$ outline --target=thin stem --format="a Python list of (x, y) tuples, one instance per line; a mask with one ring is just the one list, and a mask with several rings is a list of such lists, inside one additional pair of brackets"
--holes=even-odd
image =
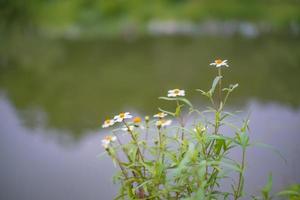
[(234, 200), (237, 200), (240, 196), (241, 198), (241, 193), (243, 189), (242, 184), (244, 178), (243, 176), (245, 165), (245, 156), (246, 150), (247, 149), (243, 148), (242, 155), (241, 171), (239, 174), (239, 177), (237, 190), (234, 197)]
[[(220, 126), (219, 115), (220, 115), (219, 111), (216, 111), (215, 116), (215, 124), (214, 135), (217, 135), (218, 134), (219, 126)], [(208, 154), (207, 155), (209, 156), (211, 152), (214, 145), (215, 140), (213, 140), (209, 148)]]
[[(184, 121), (181, 115), (180, 114), (179, 112), (177, 117), (180, 125), (182, 129), (181, 130), (181, 139), (183, 142), (184, 138), (184, 133), (185, 135), (184, 130)], [(177, 106), (176, 112), (179, 107), (180, 110), (180, 105), (178, 100), (176, 100)]]
[(213, 98), (212, 98), (210, 94), (209, 98), (211, 103), (213, 107), (213, 108), (217, 109), (214, 102)]
[[(219, 104), (220, 105), (222, 101), (222, 78), (219, 80), (218, 87), (219, 85), (219, 92), (218, 96)], [(221, 66), (220, 68), (219, 66), (218, 71), (218, 76), (221, 77), (222, 77)]]
[[(212, 134), (217, 135), (219, 130), (220, 124), (220, 117), (222, 110), (221, 104), (222, 102), (222, 78), (219, 81), (218, 86), (219, 90), (218, 92), (218, 96), (219, 108), (216, 108), (215, 111), (215, 120), (214, 133)], [(208, 148), (207, 158), (209, 157), (213, 148), (215, 143), (215, 138), (210, 144)], [(219, 67), (218, 70), (218, 76), (221, 77), (222, 77), (222, 74), (221, 67)], [(206, 166), (206, 176), (207, 178), (208, 169)], [(211, 97), (211, 101), (214, 107), (214, 102), (212, 98)]]
[(159, 127), (158, 131), (159, 139), (159, 145), (161, 149), (162, 146), (162, 142), (161, 129)]
[[(146, 122), (146, 127), (145, 140), (145, 141), (147, 145), (149, 131), (149, 124), (150, 123)], [(143, 155), (145, 155), (145, 151), (146, 149), (144, 146), (143, 151)]]
[(125, 178), (128, 179), (128, 175), (127, 175), (126, 171), (122, 165), (120, 160), (117, 155), (117, 153), (114, 157), (112, 154), (109, 150), (110, 149), (106, 149), (106, 150), (111, 157), (115, 159), (121, 170)]
[[(221, 106), (220, 107), (220, 108), (215, 110), (215, 118), (214, 133), (212, 134), (216, 135), (218, 134), (220, 125), (220, 117), (222, 110)], [(207, 160), (210, 156), (214, 147), (215, 143), (215, 138), (209, 145), (208, 149), (207, 158)], [(206, 166), (206, 178), (207, 180), (208, 172), (208, 166)], [(214, 175), (215, 168), (212, 173), (210, 178), (212, 178), (213, 173)], [(219, 93), (219, 97), (221, 100), (221, 93)], [(219, 71), (219, 76), (220, 74), (220, 69)], [(211, 188), (213, 188), (213, 184)], [(220, 104), (221, 105), (221, 102)]]
[[(219, 86), (219, 96), (218, 94), (219, 104), (220, 105), (219, 109), (216, 109), (215, 112), (215, 126), (214, 133), (215, 135), (219, 133), (218, 132), (220, 124), (220, 115), (222, 111), (221, 105), (222, 97), (222, 79), (220, 79), (218, 84)], [(211, 152), (212, 148), (214, 145), (215, 140), (214, 139), (209, 148), (208, 155), (209, 156)], [(221, 67), (219, 67), (218, 70), (218, 76), (222, 77), (220, 76), (222, 76), (221, 70)]]
[[(136, 143), (138, 152), (137, 152), (140, 156), (141, 159), (144, 163), (144, 159), (142, 154), (141, 153), (140, 148), (138, 144), (137, 139), (135, 138), (133, 133), (127, 123), (123, 120), (123, 122), (127, 128), (127, 129), (131, 136), (134, 142)], [(144, 166), (143, 168), (143, 172), (141, 170), (141, 174), (144, 173), (144, 176), (146, 176), (146, 170)], [(137, 177), (137, 175), (133, 172), (132, 172), (135, 177)], [(141, 187), (139, 190), (142, 191), (143, 191)], [(130, 159), (129, 155), (128, 158)], [(143, 193), (144, 192), (140, 193), (143, 194)]]
[(160, 131), (161, 127), (158, 127), (158, 143), (157, 152), (158, 150), (157, 155), (157, 162), (159, 162), (161, 151), (161, 142), (162, 144), (161, 137), (161, 129)]
[[(129, 156), (128, 153), (124, 147), (120, 140), (116, 135), (114, 132), (113, 133), (117, 138), (118, 143), (120, 144), (121, 148), (126, 156), (129, 162), (133, 162)], [(134, 177), (137, 177), (137, 174), (133, 171), (131, 171)], [(120, 165), (120, 168), (123, 168), (120, 170), (125, 171), (126, 171), (123, 166), (121, 167)], [(121, 163), (120, 160), (121, 159), (118, 159), (118, 163)]]
[(226, 97), (225, 95), (223, 106), (225, 105), (229, 96), (230, 92), (229, 90), (226, 94)]
[(118, 142), (121, 147), (123, 147), (123, 145), (121, 141), (114, 131), (112, 131), (113, 135), (116, 137)]
[(138, 153), (140, 156), (140, 157), (144, 163), (144, 159), (142, 153), (141, 153), (139, 145), (137, 140), (134, 135), (132, 131), (126, 122), (123, 120), (123, 122), (127, 128), (127, 129), (131, 136), (134, 142), (136, 143), (137, 147)]

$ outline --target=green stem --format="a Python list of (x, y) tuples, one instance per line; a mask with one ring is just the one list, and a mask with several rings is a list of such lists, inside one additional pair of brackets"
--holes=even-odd
[(110, 156), (114, 159), (115, 159), (121, 170), (125, 178), (128, 179), (128, 175), (127, 175), (126, 171), (122, 165), (120, 160), (117, 155), (113, 155), (109, 150), (110, 149), (106, 149), (106, 150)]
[(225, 106), (226, 103), (230, 93), (230, 91), (228, 91), (224, 99), (223, 107), (224, 106)]
[[(146, 128), (145, 139), (146, 145), (147, 145), (149, 130), (149, 124), (150, 123), (146, 122)], [(143, 151), (143, 155), (145, 155), (146, 146), (145, 148), (144, 146)]]
[(161, 127), (159, 127), (158, 130), (158, 146), (157, 151), (158, 149), (157, 156), (157, 162), (159, 162), (161, 151), (161, 129), (160, 131)]
[[(218, 96), (219, 104), (220, 105), (222, 101), (222, 78), (219, 80), (218, 87), (219, 85), (219, 92)], [(221, 66), (220, 68), (219, 66), (218, 71), (218, 76), (221, 77), (222, 77)]]
[(239, 177), (237, 191), (235, 193), (234, 200), (236, 200), (240, 198), (241, 196), (241, 194), (243, 190), (242, 183), (244, 180), (243, 181), (244, 177), (243, 177), (245, 166), (245, 156), (246, 150), (247, 149), (243, 148), (242, 155), (241, 171), (239, 174)]
[[(184, 133), (185, 135), (184, 130), (184, 121), (181, 115), (180, 114), (181, 110), (178, 114), (177, 118), (178, 118), (179, 123), (181, 127), (181, 139), (183, 142), (184, 138)], [(176, 112), (177, 110), (177, 109), (181, 109), (180, 106), (178, 99), (177, 101), (176, 99), (177, 107)]]
[(217, 109), (215, 105), (215, 103), (211, 95), (209, 97), (211, 103), (213, 107), (213, 108)]
[(123, 120), (123, 122), (127, 128), (129, 133), (130, 133), (131, 136), (134, 142), (136, 143), (137, 147), (138, 153), (140, 156), (140, 157), (144, 163), (144, 159), (142, 154), (140, 150), (140, 148), (138, 142), (130, 128), (127, 123)]
[[(217, 135), (219, 130), (220, 124), (220, 117), (222, 110), (221, 104), (222, 100), (222, 78), (219, 81), (218, 86), (219, 90), (218, 92), (218, 96), (219, 108), (216, 107), (215, 110), (215, 122), (214, 131), (214, 135)], [(208, 148), (207, 158), (209, 158), (210, 155), (215, 143), (215, 140), (213, 140), (210, 144)], [(218, 70), (218, 76), (221, 77), (222, 77), (222, 74), (221, 67), (219, 67)], [(215, 108), (214, 103), (214, 102), (212, 98), (210, 98), (213, 105)], [(206, 179), (207, 177), (208, 169), (206, 166)]]
[[(219, 121), (222, 110), (221, 104), (222, 98), (222, 79), (220, 79), (218, 84), (219, 88), (219, 92), (218, 97), (220, 107), (217, 109), (216, 107), (215, 114), (215, 126), (214, 133), (215, 135), (218, 134), (219, 126), (220, 125), (220, 121)], [(209, 148), (208, 155), (209, 156), (214, 145), (215, 140), (214, 139)], [(221, 70), (221, 67), (219, 67), (218, 70), (218, 76), (222, 77), (220, 76), (222, 76)]]
[[(216, 111), (215, 116), (215, 124), (214, 135), (217, 135), (218, 133), (219, 128), (220, 124), (219, 118), (220, 112), (218, 111)], [(209, 156), (211, 152), (214, 145), (215, 140), (213, 140), (209, 148), (208, 154), (207, 155)]]

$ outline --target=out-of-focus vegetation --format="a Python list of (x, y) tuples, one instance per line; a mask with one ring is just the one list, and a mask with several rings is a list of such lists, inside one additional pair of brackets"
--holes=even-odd
[[(257, 99), (262, 102), (273, 102), (298, 107), (300, 102), (299, 85), (300, 42), (297, 38), (267, 37), (260, 37), (255, 39), (237, 38), (184, 38), (180, 37), (162, 38), (144, 38), (129, 42), (122, 40), (80, 40), (48, 39), (29, 36), (25, 37), (13, 38), (3, 41), (0, 50), (0, 90), (6, 91), (9, 98), (19, 110), (25, 110), (34, 107), (40, 108), (47, 113), (49, 126), (63, 129), (72, 130), (80, 136), (83, 129), (97, 128), (103, 119), (99, 116), (108, 116), (112, 113), (127, 108), (133, 108), (142, 113), (154, 113), (159, 104), (156, 97), (162, 95), (161, 91), (179, 87), (184, 89), (188, 88), (209, 87), (210, 79), (214, 72), (206, 65), (215, 57), (227, 58), (233, 70), (227, 75), (228, 79), (233, 79), (243, 85), (243, 90), (237, 90), (232, 102), (235, 106), (250, 99)], [(189, 98), (193, 98), (196, 93), (191, 92), (187, 94)]]
[(295, 184), (288, 187), (288, 188), (278, 193), (277, 195), (287, 197), (290, 199), (288, 200), (299, 200), (300, 198), (300, 184)]
[[(99, 117), (133, 105), (141, 112), (154, 112), (152, 102), (148, 100), (160, 95), (158, 91), (174, 87), (185, 87), (194, 88), (207, 83), (210, 73), (202, 63), (209, 63), (214, 56), (234, 60), (233, 66), (237, 68), (230, 76), (242, 84), (247, 92), (238, 91), (239, 99), (257, 98), (268, 101), (276, 101), (294, 106), (299, 106), (298, 80), (300, 51), (298, 37), (292, 34), (269, 36), (256, 34), (251, 40), (238, 37), (227, 38), (219, 37), (212, 38), (209, 33), (202, 37), (160, 37), (148, 38), (149, 26), (153, 21), (161, 22), (170, 20), (177, 22), (192, 23), (197, 25), (210, 21), (224, 22), (234, 20), (260, 24), (264, 27), (272, 26), (274, 30), (284, 30), (294, 24), (299, 28), (300, 17), (299, 0), (228, 0), (224, 1), (210, 0), (156, 0), (150, 1), (128, 0), (0, 0), (0, 89), (6, 93), (20, 111), (33, 106), (39, 106), (47, 113), (49, 126), (72, 130), (80, 136), (83, 129), (99, 127)], [(142, 35), (135, 40), (124, 41), (118, 36), (133, 36)], [(122, 102), (131, 102), (127, 106)], [(217, 31), (222, 36), (225, 32)], [(270, 83), (267, 89), (265, 82)], [(184, 74), (179, 73), (184, 68)], [(231, 24), (226, 28), (232, 28)]]
[[(114, 117), (114, 121), (109, 120), (104, 122), (104, 128), (115, 127), (102, 141), (103, 146), (107, 154), (120, 169), (112, 179), (119, 185), (119, 192), (114, 199), (172, 199), (176, 200), (183, 199), (188, 200), (213, 199), (229, 199), (238, 200), (245, 197), (250, 200), (250, 195), (245, 194), (244, 189), (246, 165), (246, 153), (249, 147), (255, 145), (250, 142), (249, 119), (237, 119), (235, 114), (224, 111), (229, 97), (239, 84), (235, 84), (225, 88), (222, 84), (223, 77), (222, 68), (229, 65), (225, 61), (219, 60), (214, 63), (218, 68), (214, 69), (217, 75), (213, 80), (210, 89), (205, 90), (197, 89), (205, 99), (211, 103), (211, 107), (205, 110), (196, 109), (186, 97), (184, 90), (177, 89), (168, 91), (168, 95), (158, 98), (174, 105), (172, 109), (156, 115), (154, 119), (147, 117), (144, 123), (139, 116), (131, 120), (132, 116), (128, 113), (121, 113)], [(122, 137), (124, 130), (119, 126), (125, 126), (125, 130), (130, 137), (129, 143)], [(240, 151), (242, 155), (240, 160), (231, 155), (234, 150)], [(194, 113), (193, 124), (189, 125), (185, 119), (191, 118)], [(223, 189), (222, 184), (231, 185), (231, 189)], [(232, 125), (233, 120), (238, 122), (237, 126)], [(223, 131), (224, 126), (230, 130)], [(120, 154), (125, 154), (121, 159)], [(213, 119), (210, 118), (213, 113)]]
[(37, 30), (50, 34), (70, 32), (75, 35), (78, 32), (89, 34), (94, 33), (112, 35), (128, 32), (144, 33), (146, 24), (152, 20), (175, 20), (179, 21), (184, 20), (194, 22), (199, 22), (212, 19), (224, 21), (225, 20), (235, 20), (267, 23), (280, 29), (289, 26), (291, 22), (300, 24), (300, 0), (287, 0), (283, 1), (277, 0), (228, 0), (224, 1), (212, 0), (154, 0), (150, 1), (132, 0), (64, 0), (2, 0), (0, 3), (0, 25), (1, 29), (22, 28)]

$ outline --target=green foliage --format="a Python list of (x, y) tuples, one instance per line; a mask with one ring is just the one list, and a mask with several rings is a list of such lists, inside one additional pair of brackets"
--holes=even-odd
[(271, 199), (270, 194), (272, 187), (273, 183), (272, 185), (272, 176), (270, 173), (267, 184), (262, 188), (261, 192), (264, 200), (268, 200)]
[[(154, 115), (157, 119), (152, 120), (146, 115), (144, 123), (138, 116), (131, 120), (132, 116), (127, 112), (116, 115), (112, 124), (119, 123), (125, 125), (125, 130), (131, 139), (123, 145), (122, 136), (119, 132), (124, 129), (113, 129), (113, 136), (107, 136), (103, 141), (106, 152), (112, 159), (115, 165), (120, 166), (120, 171), (116, 173), (113, 179), (115, 183), (119, 183), (120, 189), (115, 199), (166, 199), (203, 200), (232, 199), (237, 200), (243, 198), (255, 200), (272, 200), (275, 196), (286, 197), (292, 200), (298, 200), (300, 196), (300, 185), (293, 185), (275, 195), (272, 194), (272, 177), (270, 173), (267, 183), (261, 190), (261, 196), (248, 195), (244, 192), (246, 163), (246, 152), (248, 147), (256, 145), (274, 149), (267, 144), (251, 143), (248, 132), (249, 117), (241, 121), (235, 114), (223, 110), (225, 103), (238, 84), (231, 85), (227, 88), (222, 88), (221, 76), (221, 68), (218, 68), (218, 75), (212, 83), (211, 89), (207, 92), (198, 89), (213, 105), (207, 110), (201, 110), (195, 107), (185, 96), (185, 91), (177, 89), (168, 91), (168, 97), (158, 97), (175, 105), (174, 111), (167, 111), (160, 108), (161, 113)], [(234, 148), (241, 151), (241, 160), (235, 160), (230, 153)], [(231, 184), (231, 190), (224, 191), (222, 184)], [(176, 122), (170, 127), (171, 119), (166, 119), (168, 115)], [(194, 118), (192, 125), (187, 123), (187, 118)], [(121, 120), (117, 118), (128, 115)], [(231, 120), (237, 120), (234, 124)], [(126, 155), (120, 158), (120, 154)], [(219, 90), (216, 92), (217, 86)]]
[(288, 197), (289, 199), (290, 200), (299, 200), (300, 198), (300, 184), (294, 184), (296, 185), (292, 185), (290, 186), (286, 189), (276, 194), (279, 196)]
[[(201, 21), (209, 19), (230, 20), (244, 20), (262, 22), (268, 22), (275, 25), (284, 26), (288, 26), (291, 21), (299, 22), (300, 17), (297, 5), (298, 2), (293, 0), (279, 1), (275, 0), (263, 1), (228, 0), (223, 2), (215, 0), (189, 1), (170, 1), (160, 0), (146, 1), (126, 0), (128, 1), (116, 0), (105, 1), (97, 0), (75, 0), (69, 1), (49, 0), (45, 1), (39, 0), (29, 0), (25, 1), (15, 0), (2, 0), (0, 3), (0, 28), (14, 27), (15, 25), (19, 25), (27, 27), (35, 27), (44, 30), (44, 28), (52, 30), (55, 32), (66, 31), (73, 26), (77, 26), (82, 32), (99, 32), (116, 35), (120, 33), (124, 32), (124, 26), (132, 24), (136, 28), (143, 29), (144, 25), (151, 20), (176, 20)], [(143, 30), (138, 31), (143, 32)]]
[[(251, 145), (248, 130), (249, 119), (241, 120), (243, 123), (236, 122), (235, 125), (230, 126), (228, 121), (236, 118), (236, 116), (224, 110), (225, 102), (238, 84), (231, 85), (227, 88), (222, 89), (221, 76), (221, 68), (218, 68), (218, 75), (214, 80), (211, 87), (207, 92), (200, 90), (212, 103), (212, 107), (208, 110), (201, 110), (194, 107), (190, 101), (181, 95), (158, 98), (176, 104), (173, 111), (160, 110), (165, 113), (156, 120), (150, 120), (146, 118), (145, 122), (137, 123), (128, 119), (122, 121), (127, 127), (136, 126), (133, 130), (128, 129), (127, 132), (132, 139), (126, 144), (114, 143), (105, 148), (112, 158), (119, 166), (122, 172), (117, 174), (115, 180), (120, 184), (120, 193), (115, 199), (187, 199), (191, 200), (204, 199), (232, 199), (236, 200), (246, 196), (244, 192), (244, 188), (245, 180), (244, 175), (246, 168), (245, 164), (246, 150)], [(268, 183), (262, 190), (263, 199), (270, 199), (270, 192), (272, 185), (271, 175)], [(230, 152), (234, 149), (240, 149), (241, 153), (241, 161), (235, 160), (230, 156)], [(230, 184), (233, 190), (223, 191), (222, 184)], [(169, 115), (175, 123), (170, 127), (168, 121), (166, 115)], [(121, 161), (117, 153), (126, 155), (125, 161)], [(187, 118), (194, 118), (193, 124), (187, 124)], [(118, 139), (122, 138), (116, 129)], [(112, 152), (111, 149), (117, 149)], [(216, 92), (217, 86), (219, 90)], [(223, 92), (225, 96), (223, 99)]]

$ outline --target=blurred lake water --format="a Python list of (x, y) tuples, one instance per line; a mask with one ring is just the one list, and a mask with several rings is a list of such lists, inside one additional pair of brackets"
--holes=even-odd
[(125, 110), (144, 115), (151, 115), (156, 112), (158, 107), (169, 107), (168, 103), (159, 101), (156, 97), (165, 95), (168, 89), (181, 88), (187, 90), (187, 96), (203, 110), (208, 103), (194, 89), (208, 89), (216, 73), (215, 69), (208, 64), (216, 58), (228, 59), (230, 67), (224, 70), (224, 84), (239, 83), (239, 87), (229, 101), (229, 109), (245, 111), (242, 117), (251, 112), (251, 140), (271, 144), (280, 151), (287, 160), (287, 164), (270, 150), (259, 148), (250, 148), (247, 163), (246, 191), (257, 193), (265, 183), (269, 172), (273, 172), (275, 192), (288, 184), (300, 183), (300, 163), (299, 159), (300, 147), (300, 95), (299, 91), (300, 81), (300, 41), (297, 37), (282, 35), (280, 36), (262, 36), (250, 39), (239, 37), (162, 37), (142, 38), (134, 40), (111, 39), (107, 40), (95, 39), (52, 39), (35, 36), (11, 36), (1, 39), (0, 58), (0, 155), (1, 162), (0, 173), (0, 199), (45, 200), (49, 199), (76, 200), (112, 199), (117, 189), (112, 183), (111, 176), (116, 169), (108, 157), (101, 158), (97, 156), (102, 153), (101, 139), (107, 132), (100, 129), (102, 122), (106, 117)]

